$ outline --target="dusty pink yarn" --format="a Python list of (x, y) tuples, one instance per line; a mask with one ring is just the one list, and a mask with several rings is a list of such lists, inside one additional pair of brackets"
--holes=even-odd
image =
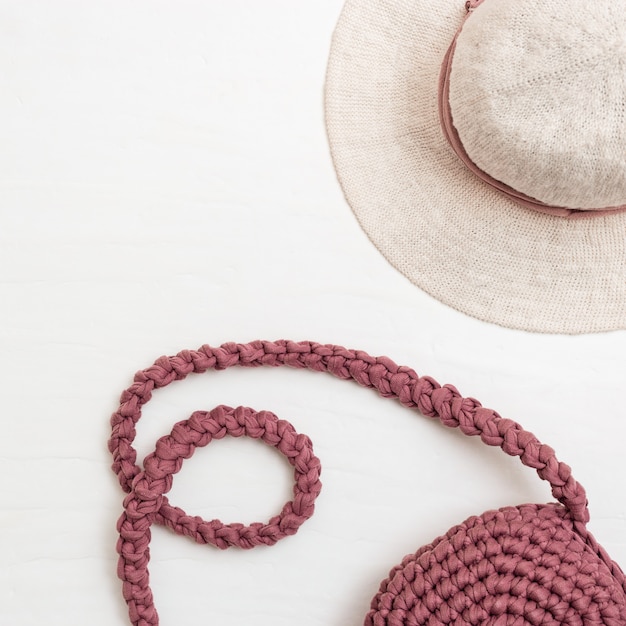
[[(220, 406), (209, 412), (198, 411), (157, 442), (156, 450), (144, 460), (143, 469), (136, 464), (135, 425), (153, 390), (195, 373), (232, 367), (285, 366), (326, 372), (377, 390), (383, 397), (390, 397), (468, 435), (478, 435), (486, 444), (501, 447), (506, 453), (517, 457), (551, 485), (553, 495), (561, 504), (528, 504), (489, 512), (471, 518), (402, 561), (382, 584), (364, 623), (371, 626), (446, 625), (508, 626), (539, 625), (623, 626), (626, 622), (625, 576), (585, 528), (589, 517), (584, 489), (572, 477), (570, 468), (557, 460), (554, 451), (516, 423), (503, 418), (471, 398), (463, 398), (453, 386), (440, 384), (384, 357), (373, 357), (364, 352), (310, 342), (257, 341), (246, 344), (229, 343), (215, 348), (208, 346), (158, 359), (152, 366), (137, 373), (131, 386), (122, 394), (119, 408), (111, 418), (112, 434), (108, 445), (114, 459), (113, 468), (125, 492), (124, 511), (119, 520), (118, 571), (132, 624), (139, 626), (157, 626), (158, 618), (149, 584), (148, 567), (151, 523), (160, 523), (201, 543), (209, 543), (221, 548), (269, 545), (293, 533), (313, 513), (314, 501), (321, 488), (319, 460), (313, 454), (310, 439), (296, 433), (292, 426), (269, 412)], [(289, 458), (295, 473), (294, 499), (266, 524), (225, 524), (190, 516), (170, 504), (165, 494), (171, 487), (173, 476), (196, 448), (227, 435), (256, 437), (274, 446)]]

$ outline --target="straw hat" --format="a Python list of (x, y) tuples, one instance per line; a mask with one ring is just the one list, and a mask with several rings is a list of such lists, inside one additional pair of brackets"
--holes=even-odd
[(345, 195), (364, 231), (393, 266), (430, 295), (462, 312), (493, 323), (536, 332), (579, 333), (626, 329), (626, 0), (409, 0), (347, 0), (334, 35), (326, 82), (326, 120), (333, 159)]

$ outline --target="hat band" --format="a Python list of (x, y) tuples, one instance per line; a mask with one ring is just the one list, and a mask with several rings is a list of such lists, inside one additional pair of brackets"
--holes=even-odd
[[(461, 25), (443, 59), (439, 82), (438, 99), (440, 123), (445, 137), (455, 153), (466, 166), (472, 172), (479, 178), (521, 206), (544, 213), (561, 217), (573, 218), (596, 217), (626, 211), (626, 205), (594, 209), (578, 209), (549, 205), (516, 190), (491, 176), (480, 168), (471, 160), (464, 147), (453, 122), (449, 98), (449, 87), (452, 62), (458, 37), (462, 29)], [(465, 20), (470, 16), (475, 8), (485, 0), (469, 0), (466, 4), (467, 14)]]

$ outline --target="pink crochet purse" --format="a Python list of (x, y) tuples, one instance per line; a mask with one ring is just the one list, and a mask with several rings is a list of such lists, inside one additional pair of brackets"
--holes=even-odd
[[(470, 398), (462, 398), (455, 388), (418, 375), (409, 367), (399, 366), (386, 357), (372, 357), (364, 352), (309, 342), (257, 341), (246, 344), (230, 343), (160, 358), (150, 367), (136, 374), (132, 385), (122, 394), (119, 409), (111, 416), (112, 435), (108, 445), (114, 459), (113, 467), (125, 492), (124, 511), (118, 522), (118, 572), (133, 625), (155, 626), (159, 623), (148, 578), (150, 527), (154, 522), (217, 548), (267, 546), (292, 533), (313, 513), (314, 501), (320, 491), (320, 462), (313, 454), (310, 440), (270, 412), (220, 406), (209, 412), (199, 411), (175, 425), (170, 435), (161, 438), (140, 469), (132, 443), (142, 407), (151, 397), (152, 391), (192, 374), (231, 367), (284, 366), (323, 371), (377, 390), (383, 397), (390, 397), (468, 435), (478, 435), (488, 445), (501, 447), (508, 455), (517, 456), (550, 484), (557, 503), (519, 505), (472, 517), (402, 560), (382, 583), (364, 623), (370, 626), (428, 625), (533, 626), (623, 626), (626, 622), (626, 583), (623, 573), (585, 527), (589, 517), (584, 489), (572, 477), (570, 468), (556, 459), (554, 451), (516, 424)], [(173, 476), (195, 449), (227, 435), (259, 438), (280, 450), (295, 469), (294, 499), (265, 524), (229, 524), (192, 517), (170, 504), (165, 494), (171, 488)]]

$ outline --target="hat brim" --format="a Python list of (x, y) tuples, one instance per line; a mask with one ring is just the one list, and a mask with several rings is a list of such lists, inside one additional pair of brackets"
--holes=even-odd
[(440, 126), (437, 102), (438, 82), (442, 60), (466, 14), (463, 0), (347, 0), (334, 33), (326, 78), (325, 103), (327, 130), (336, 171), (345, 195), (363, 230), (389, 262), (420, 288), (442, 302), (468, 315), (507, 327), (546, 333), (586, 333), (626, 328), (626, 213), (579, 219), (552, 216), (521, 207), (487, 185), (466, 168), (448, 145)]

